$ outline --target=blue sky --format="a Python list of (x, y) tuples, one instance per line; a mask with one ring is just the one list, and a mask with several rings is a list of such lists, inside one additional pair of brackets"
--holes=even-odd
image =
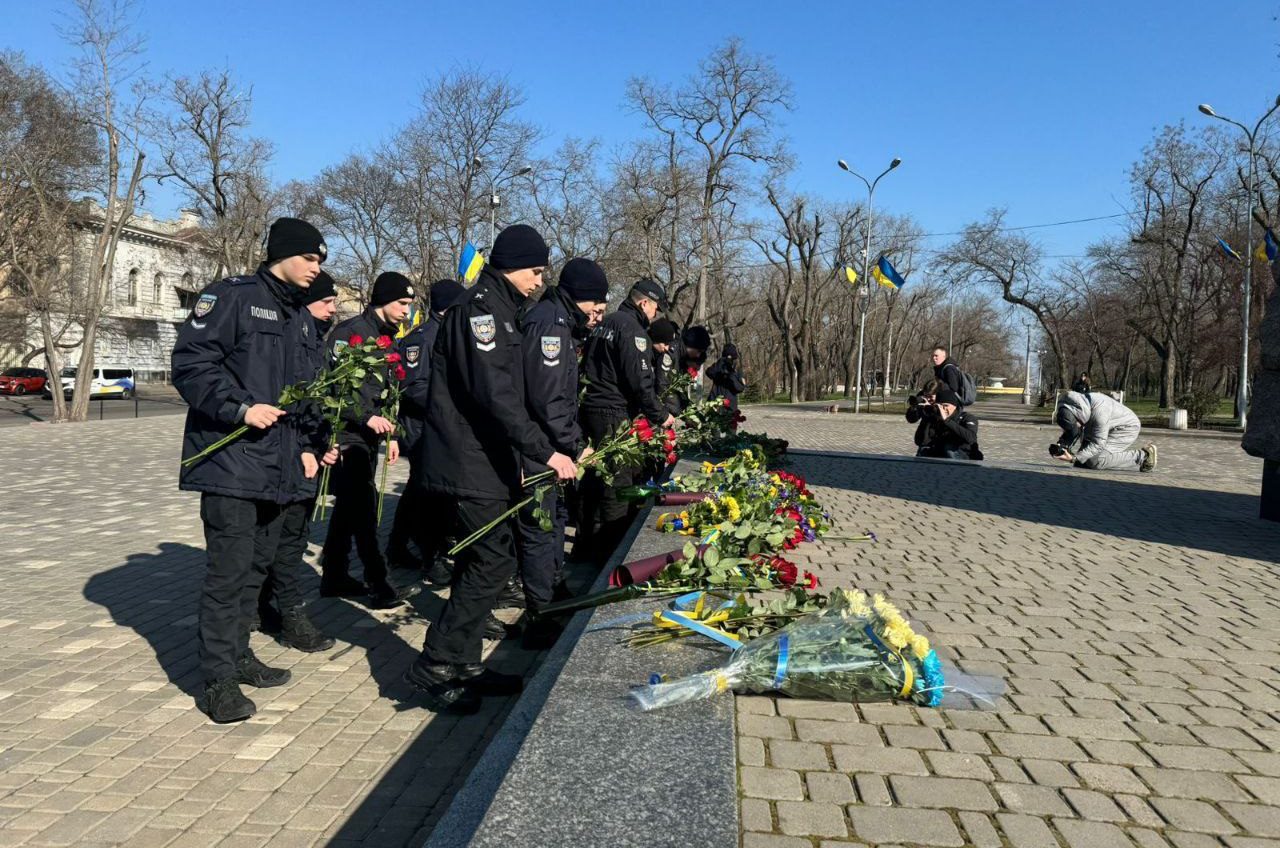
[[(640, 120), (622, 107), (625, 82), (634, 74), (675, 81), (691, 72), (700, 58), (729, 35), (742, 37), (750, 49), (769, 54), (794, 86), (795, 107), (782, 128), (796, 155), (795, 187), (824, 197), (860, 196), (861, 184), (835, 168), (842, 157), (857, 170), (875, 173), (897, 154), (905, 161), (877, 190), (877, 208), (915, 216), (931, 233), (955, 230), (993, 206), (1008, 206), (1011, 226), (1121, 213), (1128, 201), (1127, 170), (1158, 127), (1184, 119), (1192, 127), (1208, 122), (1194, 108), (1202, 101), (1251, 125), (1280, 92), (1280, 1), (1044, 2), (899, 3), (795, 2), (481, 3), (297, 0), (180, 3), (140, 0), (138, 22), (148, 39), (149, 71), (184, 74), (226, 65), (255, 90), (255, 131), (277, 143), (276, 177), (305, 177), (392, 132), (412, 111), (423, 82), (456, 66), (475, 66), (507, 75), (527, 91), (526, 117), (544, 128), (551, 143), (563, 136), (596, 137), (613, 146), (641, 132)], [(53, 29), (64, 6), (59, 0), (0, 0), (0, 48), (20, 50), (55, 71), (71, 53)], [(1035, 231), (1051, 254), (1074, 254), (1120, 225), (1112, 220)]]

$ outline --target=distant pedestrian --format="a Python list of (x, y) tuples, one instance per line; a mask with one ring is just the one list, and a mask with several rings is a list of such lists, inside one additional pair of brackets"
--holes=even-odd
[(730, 407), (736, 412), (738, 408), (738, 395), (745, 390), (747, 384), (739, 369), (738, 350), (734, 344), (725, 344), (720, 359), (707, 370), (707, 376), (713, 383), (710, 399), (727, 398), (730, 402)]

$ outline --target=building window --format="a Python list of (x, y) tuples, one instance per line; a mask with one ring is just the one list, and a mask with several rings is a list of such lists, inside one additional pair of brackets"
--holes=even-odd
[(186, 271), (182, 277), (182, 288), (188, 291), (194, 291), (194, 279), (191, 271)]
[(129, 271), (127, 299), (128, 304), (132, 306), (137, 304), (138, 300), (138, 290), (140, 273), (138, 268), (134, 268)]
[(161, 273), (156, 273), (154, 277), (153, 286), (153, 302), (157, 304), (161, 304), (163, 293), (163, 277)]

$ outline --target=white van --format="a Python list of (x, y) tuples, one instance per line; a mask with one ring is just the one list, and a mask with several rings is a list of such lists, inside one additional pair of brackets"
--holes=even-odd
[[(90, 398), (114, 397), (128, 399), (133, 397), (136, 389), (133, 368), (95, 368), (90, 387)], [(66, 367), (61, 371), (60, 380), (64, 396), (69, 399), (73, 393), (78, 371), (77, 367)], [(42, 396), (52, 398), (52, 386), (47, 382)]]

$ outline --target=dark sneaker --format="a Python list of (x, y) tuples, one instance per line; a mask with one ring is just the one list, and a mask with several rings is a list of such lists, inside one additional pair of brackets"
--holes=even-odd
[(554, 619), (536, 619), (527, 624), (522, 635), (522, 647), (527, 650), (541, 651), (550, 649), (555, 643), (563, 632), (564, 628), (560, 622)]
[(282, 618), (282, 626), (280, 632), (280, 641), (285, 645), (304, 652), (314, 652), (326, 650), (334, 646), (336, 640), (325, 635), (318, 630), (308, 617), (302, 605), (285, 612)]
[(483, 630), (483, 638), (491, 640), (505, 640), (514, 637), (517, 633), (516, 628), (503, 622), (491, 612), (486, 619)]
[(455, 665), (458, 678), (465, 687), (482, 696), (506, 696), (518, 694), (523, 691), (523, 680), (521, 676), (502, 673), (486, 669), (482, 663)]
[(237, 664), (237, 676), (234, 682), (253, 686), (259, 688), (269, 688), (283, 685), (291, 679), (291, 672), (287, 669), (270, 667), (259, 660), (250, 650), (246, 655), (242, 656)]
[(346, 574), (338, 578), (329, 579), (321, 578), (320, 596), (327, 597), (360, 598), (369, 592), (362, 582)]
[(216, 723), (231, 723), (245, 720), (256, 714), (256, 704), (242, 693), (236, 680), (228, 679), (208, 684), (201, 698), (196, 705)]
[(258, 620), (253, 629), (268, 635), (279, 635), (282, 631), (284, 622), (281, 613), (269, 604), (264, 606), (260, 606), (258, 612)]
[(399, 588), (394, 587), (388, 583), (377, 587), (370, 587), (366, 604), (370, 609), (391, 609), (401, 606), (410, 599), (420, 593), (421, 589), (419, 585), (413, 584)]
[(1157, 467), (1157, 446), (1153, 443), (1148, 443), (1144, 448), (1144, 457), (1139, 470), (1142, 472), (1151, 472)]
[(476, 692), (464, 686), (456, 673), (455, 667), (449, 664), (424, 663), (420, 658), (405, 672), (404, 679), (421, 694), (428, 708), (434, 712), (446, 712), (460, 714), (474, 714), (481, 707), (481, 696)]
[(517, 608), (522, 609), (526, 607), (526, 601), (522, 584), (517, 578), (512, 577), (503, 588), (499, 594), (495, 603), (495, 609)]
[(453, 559), (442, 554), (436, 557), (425, 575), (425, 580), (433, 586), (448, 586), (452, 581), (455, 565)]

